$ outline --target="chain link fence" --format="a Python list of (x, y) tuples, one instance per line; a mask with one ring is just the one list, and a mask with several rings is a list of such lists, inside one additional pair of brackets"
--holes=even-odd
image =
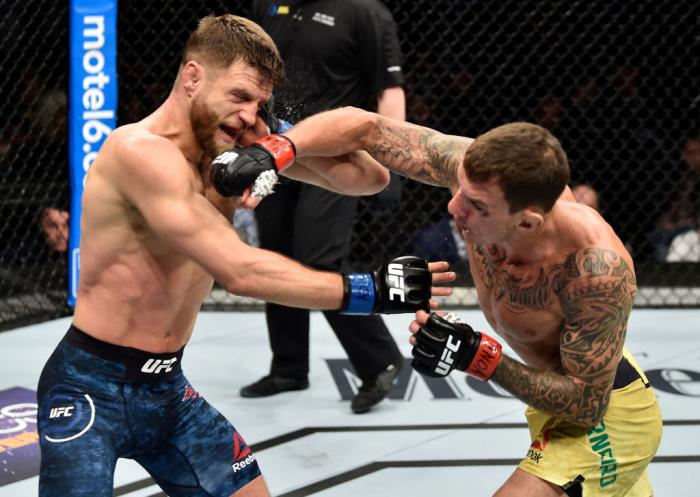
[[(601, 212), (625, 242), (634, 257), (640, 287), (639, 306), (697, 306), (700, 301), (700, 242), (697, 229), (700, 210), (700, 130), (698, 117), (700, 92), (700, 3), (690, 0), (553, 1), (507, 0), (492, 3), (485, 0), (385, 0), (398, 25), (404, 57), (408, 120), (451, 134), (474, 136), (502, 123), (517, 120), (536, 122), (548, 128), (562, 141), (572, 164), (572, 184), (578, 193), (596, 201)], [(66, 264), (62, 245), (64, 213), (68, 203), (66, 128), (68, 17), (65, 2), (0, 0), (0, 27), (5, 36), (0, 61), (3, 70), (0, 133), (0, 208), (4, 219), (0, 229), (0, 329), (69, 313), (65, 306)], [(118, 19), (119, 124), (136, 121), (153, 111), (167, 95), (176, 74), (181, 48), (200, 16), (229, 12), (246, 15), (249, 1), (163, 1), (141, 2), (120, 0)], [(462, 276), (460, 286), (470, 286), (463, 250), (446, 217), (447, 191), (405, 180), (401, 208), (383, 211), (370, 201), (361, 201), (353, 233), (352, 268), (370, 269), (396, 254), (413, 253), (452, 260)], [(235, 300), (216, 288), (207, 301), (210, 308), (234, 302), (241, 308), (256, 307), (248, 300)], [(455, 305), (475, 305), (472, 290), (459, 291)]]
[(13, 327), (29, 322), (49, 319), (66, 313), (66, 220), (69, 196), (67, 161), (67, 105), (66, 92), (68, 81), (68, 9), (65, 2), (18, 2), (10, 0), (0, 0), (0, 31), (3, 37), (0, 61), (3, 76), (0, 80), (0, 159), (0, 282), (0, 329)]

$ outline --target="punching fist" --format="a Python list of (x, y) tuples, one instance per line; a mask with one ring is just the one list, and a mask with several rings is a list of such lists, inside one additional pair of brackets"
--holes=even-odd
[(390, 314), (414, 312), (419, 309), (428, 310), (433, 282), (433, 278), (427, 262), (419, 257), (411, 256), (397, 257), (372, 273), (354, 273), (344, 274), (345, 290), (341, 312), (348, 314), (370, 314), (377, 313)]
[(484, 381), (488, 380), (496, 369), (501, 357), (501, 345), (496, 341), (486, 334), (475, 331), (457, 316), (451, 313), (440, 316), (434, 313), (429, 315), (417, 313), (417, 319), (411, 325), (414, 334), (415, 342), (412, 352), (413, 358), (412, 367), (422, 374), (435, 377), (444, 377), (450, 374), (455, 369), (468, 373)]
[(243, 195), (244, 190), (254, 185), (261, 174), (266, 173), (272, 180), (272, 187), (276, 181), (276, 174), (293, 164), (296, 153), (295, 147), (291, 140), (282, 135), (274, 134), (259, 139), (249, 147), (230, 150), (216, 157), (212, 163), (212, 182), (218, 193), (226, 197)]

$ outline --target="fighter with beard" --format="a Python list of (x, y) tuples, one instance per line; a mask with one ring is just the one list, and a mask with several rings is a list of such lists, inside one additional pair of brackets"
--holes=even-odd
[[(197, 313), (215, 278), (229, 292), (280, 304), (316, 309), (340, 309), (351, 313), (409, 312), (428, 307), (432, 285), (453, 279), (445, 263), (429, 265), (420, 259), (405, 256), (391, 262), (405, 273), (403, 297), (399, 302), (385, 266), (372, 274), (342, 274), (312, 270), (280, 255), (243, 244), (229, 224), (235, 207), (255, 204), (248, 191), (235, 198), (221, 198), (211, 185), (210, 159), (240, 143), (253, 143), (264, 124), (258, 114), (283, 76), (282, 64), (273, 42), (259, 26), (243, 18), (229, 15), (203, 18), (186, 44), (175, 83), (166, 102), (142, 121), (120, 127), (110, 135), (88, 173), (84, 191), (81, 225), (81, 273), (73, 324), (44, 367), (38, 389), (41, 450), (40, 496), (111, 497), (116, 459), (123, 457), (139, 461), (169, 496), (269, 496), (253, 454), (233, 425), (196, 393), (180, 370), (183, 350), (192, 333)], [(367, 156), (356, 154), (331, 160), (352, 162), (354, 166), (340, 168), (344, 184), (355, 175), (357, 184), (365, 185), (355, 193), (376, 193), (388, 183), (387, 172)], [(323, 177), (297, 162), (286, 169), (288, 175), (333, 189), (335, 179), (332, 170)], [(435, 288), (434, 295), (449, 295), (449, 289)]]

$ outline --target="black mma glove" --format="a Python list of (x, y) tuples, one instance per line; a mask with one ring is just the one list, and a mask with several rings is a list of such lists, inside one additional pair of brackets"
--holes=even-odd
[(367, 273), (349, 273), (343, 275), (344, 279), (345, 289), (341, 311), (346, 314), (371, 314), (378, 313), (389, 314), (414, 312), (421, 309), (428, 311), (432, 284), (432, 275), (425, 260), (414, 256), (402, 256), (394, 259), (371, 274)]
[(466, 372), (484, 381), (488, 380), (496, 369), (501, 357), (501, 345), (485, 333), (476, 332), (467, 324), (454, 314), (448, 313), (443, 317), (433, 313), (423, 327), (414, 335), (416, 343), (412, 350), (413, 360), (411, 365), (416, 371), (427, 376), (438, 377), (448, 376), (455, 369)]
[(223, 153), (216, 157), (212, 163), (212, 182), (218, 193), (226, 197), (233, 196), (241, 196), (246, 188), (251, 187), (262, 173), (267, 171), (280, 172), (291, 165), (295, 161), (296, 149), (290, 139), (282, 135), (272, 134), (259, 139), (249, 147), (230, 150)]

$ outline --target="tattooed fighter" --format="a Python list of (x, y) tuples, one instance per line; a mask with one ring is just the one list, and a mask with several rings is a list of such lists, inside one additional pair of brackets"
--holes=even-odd
[[(426, 375), (445, 376), (455, 369), (500, 385), (529, 406), (526, 412), (532, 443), (523, 461), (494, 495), (498, 497), (561, 496), (609, 496), (650, 497), (652, 493), (646, 470), (660, 443), (662, 422), (656, 399), (642, 370), (624, 347), (627, 324), (637, 287), (631, 257), (610, 226), (592, 209), (576, 202), (568, 187), (569, 163), (560, 143), (545, 128), (525, 123), (511, 123), (494, 129), (474, 139), (444, 135), (433, 130), (346, 107), (313, 116), (285, 133), (299, 155), (331, 156), (362, 148), (390, 169), (421, 182), (449, 188), (454, 196), (447, 206), (468, 245), (470, 267), (482, 310), (495, 333), (515, 351), (521, 360), (502, 355), (499, 341), (449, 316), (419, 311), (410, 326), (415, 369)], [(272, 150), (256, 160), (254, 168), (246, 157), (223, 168), (232, 185), (248, 186), (260, 171), (273, 168), (280, 151)]]

